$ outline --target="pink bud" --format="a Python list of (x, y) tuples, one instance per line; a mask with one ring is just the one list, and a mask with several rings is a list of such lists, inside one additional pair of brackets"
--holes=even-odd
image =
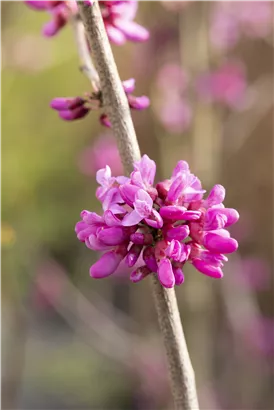
[(125, 183), (127, 184), (120, 185), (119, 189), (122, 197), (125, 202), (130, 206), (133, 207), (133, 205), (135, 198), (136, 193), (140, 190), (140, 187), (138, 187), (129, 183)]
[(136, 270), (132, 272), (130, 276), (130, 280), (134, 283), (136, 283), (140, 281), (150, 274), (151, 272), (147, 266), (141, 266)]
[(166, 288), (170, 288), (174, 287), (175, 283), (175, 279), (171, 263), (169, 259), (162, 259), (159, 264), (158, 271), (158, 277), (162, 285)]
[(225, 197), (225, 188), (221, 185), (218, 184), (214, 186), (210, 192), (207, 199), (205, 201), (206, 206), (209, 207), (210, 207), (214, 205), (218, 205), (220, 204), (224, 201)]
[(163, 220), (160, 214), (154, 209), (152, 209), (151, 215), (147, 218), (145, 218), (145, 222), (150, 226), (156, 229), (158, 229), (162, 228), (163, 224)]
[(179, 267), (177, 267), (173, 266), (173, 272), (175, 280), (175, 285), (181, 285), (184, 281), (184, 275), (181, 268)]
[(149, 98), (145, 96), (137, 97), (130, 95), (128, 95), (128, 100), (130, 108), (138, 110), (142, 110), (147, 108), (150, 104), (150, 102)]
[(175, 206), (171, 205), (169, 206), (165, 206), (160, 209), (160, 214), (164, 219), (175, 220), (196, 220), (200, 218), (201, 214), (201, 212), (197, 211), (187, 211), (185, 207), (179, 206)]
[(63, 1), (61, 4), (51, 9), (52, 16), (52, 20), (45, 24), (43, 30), (43, 35), (47, 37), (51, 37), (57, 34), (60, 30), (62, 28), (65, 26), (70, 16), (70, 11), (66, 6)]
[(127, 80), (122, 82), (123, 87), (126, 94), (129, 94), (133, 92), (135, 88), (135, 79), (133, 78)]
[(113, 226), (113, 227), (106, 228), (102, 228), (102, 230), (101, 231), (97, 233), (97, 236), (100, 241), (106, 245), (113, 246), (119, 245), (123, 243), (127, 239), (129, 235), (127, 230), (122, 228), (122, 227), (117, 226)]
[(213, 278), (221, 278), (223, 277), (223, 273), (220, 267), (207, 263), (200, 259), (194, 259), (193, 262), (192, 261), (194, 267), (202, 273)]
[(104, 126), (108, 128), (111, 128), (112, 126), (112, 125), (106, 114), (102, 114), (99, 119), (100, 123)]
[(97, 279), (102, 278), (109, 276), (114, 273), (114, 272), (117, 268), (125, 256), (127, 252), (127, 247), (125, 246), (120, 246), (115, 249), (115, 250), (105, 253), (96, 263), (91, 266), (90, 271), (90, 276)]
[(180, 225), (182, 226), (173, 227), (165, 231), (164, 235), (167, 240), (178, 239), (176, 240), (181, 241), (185, 239), (189, 236), (190, 230), (188, 225)]
[(126, 264), (130, 267), (133, 267), (137, 261), (143, 248), (143, 245), (139, 245), (133, 244), (130, 248), (125, 260)]
[(50, 104), (51, 108), (52, 108), (58, 111), (66, 110), (70, 110), (75, 108), (78, 107), (82, 106), (85, 102), (82, 98), (78, 97), (68, 97), (66, 98), (54, 98), (51, 102)]
[(232, 238), (227, 238), (214, 233), (209, 232), (205, 234), (203, 242), (204, 246), (210, 251), (213, 252), (222, 253), (226, 254), (235, 252), (238, 248), (238, 244), (236, 240)]
[(158, 269), (158, 266), (156, 261), (154, 248), (151, 246), (149, 246), (145, 248), (142, 255), (145, 263), (150, 270), (151, 271), (156, 273)]
[(59, 117), (67, 121), (71, 121), (85, 117), (89, 112), (89, 109), (82, 106), (80, 107), (78, 107), (72, 110), (65, 110), (59, 111)]
[(145, 233), (145, 234), (137, 232), (138, 233), (135, 233), (130, 236), (130, 240), (134, 243), (140, 245), (147, 245), (152, 244), (153, 240), (153, 236), (149, 233)]

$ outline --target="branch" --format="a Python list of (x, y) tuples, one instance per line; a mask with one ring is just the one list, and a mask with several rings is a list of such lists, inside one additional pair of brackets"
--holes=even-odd
[(128, 103), (118, 72), (102, 19), (100, 8), (97, 1), (91, 6), (85, 5), (83, 1), (77, 3), (87, 33), (91, 48), (94, 64), (99, 75), (103, 100), (103, 104), (107, 114), (110, 119), (115, 137), (116, 137), (121, 158), (125, 171), (128, 175), (132, 170), (134, 161), (140, 159), (140, 152), (132, 120)]
[(100, 88), (100, 83), (98, 74), (92, 62), (85, 33), (85, 29), (82, 21), (79, 15), (80, 14), (76, 14), (71, 17), (71, 24), (73, 31), (79, 58), (81, 62), (81, 67), (80, 65), (81, 70), (87, 77), (90, 81), (95, 91), (98, 91)]
[[(78, 4), (80, 12), (89, 40), (93, 56), (93, 60), (96, 68), (99, 75), (103, 99), (104, 106), (113, 126), (114, 134), (118, 142), (118, 146), (125, 171), (129, 174), (132, 170), (134, 161), (140, 159), (140, 152), (126, 97), (121, 82), (105, 30), (99, 6), (96, 0), (92, 7), (86, 5), (81, 0)], [(198, 410), (198, 405), (195, 383), (194, 373), (191, 364), (185, 340), (174, 290), (163, 288), (155, 276), (153, 279), (153, 289), (158, 318), (163, 337), (168, 359), (173, 395), (176, 410)]]
[(153, 276), (153, 288), (154, 300), (156, 307), (160, 328), (163, 335), (165, 347), (167, 355), (173, 396), (176, 410), (199, 410), (195, 381), (195, 377), (187, 347), (184, 335), (178, 308), (176, 296), (174, 289), (167, 289), (162, 286), (156, 276)]

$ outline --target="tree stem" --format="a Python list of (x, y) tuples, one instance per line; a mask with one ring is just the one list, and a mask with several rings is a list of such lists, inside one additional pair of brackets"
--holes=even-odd
[(152, 281), (154, 300), (158, 316), (160, 328), (163, 335), (164, 342), (167, 355), (171, 384), (173, 397), (176, 410), (199, 410), (195, 381), (195, 377), (187, 347), (178, 308), (176, 296), (174, 289), (167, 289), (162, 286), (155, 274)]
[[(94, 63), (100, 79), (101, 89), (103, 97), (104, 108), (112, 123), (114, 134), (117, 140), (120, 154), (125, 171), (128, 175), (133, 169), (133, 162), (140, 159), (140, 152), (132, 120), (128, 103), (118, 72), (104, 26), (99, 6), (97, 1), (90, 7), (80, 0), (78, 4), (81, 16), (87, 33), (91, 48)], [(173, 289), (164, 289), (158, 280), (154, 275), (152, 282), (154, 297), (160, 328), (163, 336), (169, 367), (172, 390), (176, 410), (195, 410), (199, 409), (196, 391), (194, 374), (185, 340), (177, 304), (175, 292)]]

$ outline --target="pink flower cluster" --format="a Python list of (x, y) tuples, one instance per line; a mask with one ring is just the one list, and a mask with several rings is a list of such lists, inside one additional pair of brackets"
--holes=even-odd
[[(103, 104), (101, 91), (86, 94), (85, 98), (79, 97), (65, 97), (55, 98), (51, 101), (50, 106), (55, 110), (59, 112), (59, 116), (64, 120), (71, 121), (85, 117), (90, 111), (98, 110), (103, 107)], [(131, 94), (135, 88), (135, 79), (130, 79), (123, 82), (123, 87), (127, 97), (130, 108), (137, 110), (142, 110), (148, 107), (150, 103), (149, 98), (145, 96), (136, 97)], [(101, 124), (107, 127), (111, 127), (111, 123), (106, 114), (102, 112), (100, 119)]]
[(206, 199), (203, 198), (205, 192), (202, 188), (200, 180), (190, 172), (188, 164), (184, 161), (179, 161), (172, 174), (171, 178), (159, 183), (154, 187), (156, 164), (145, 154), (140, 161), (135, 162), (134, 169), (129, 178), (122, 176), (114, 178), (108, 165), (97, 172), (97, 181), (100, 186), (95, 193), (103, 208), (103, 216), (86, 210), (82, 211), (81, 216), (82, 220), (76, 224), (76, 233), (79, 240), (85, 243), (88, 248), (97, 251), (106, 251), (101, 257), (90, 269), (90, 275), (95, 278), (102, 278), (113, 274), (123, 259), (131, 269), (141, 257), (143, 262), (137, 269), (133, 270), (130, 276), (131, 281), (138, 282), (153, 272), (157, 273), (159, 280), (164, 287), (169, 288), (184, 282), (183, 267), (187, 261), (203, 274), (216, 278), (223, 277), (222, 266), (227, 259), (225, 255), (236, 251), (238, 245), (236, 240), (232, 238), (226, 228), (238, 221), (239, 215), (237, 211), (224, 206), (225, 190), (222, 185), (215, 185)]
[[(106, 30), (110, 41), (118, 45), (124, 44), (128, 40), (138, 42), (146, 41), (149, 37), (149, 33), (145, 28), (133, 21), (136, 15), (138, 5), (137, 0), (123, 0), (119, 1), (99, 1)], [(43, 27), (43, 34), (47, 37), (55, 36), (67, 23), (70, 17), (78, 12), (77, 1), (73, 0), (61, 1), (36, 1), (26, 0), (25, 3), (32, 8), (38, 11), (47, 11), (51, 16), (51, 20)], [(92, 1), (86, 1), (85, 3), (92, 6)]]
[(213, 12), (211, 17), (210, 34), (211, 42), (216, 48), (223, 49), (231, 48), (236, 45), (242, 35), (252, 38), (261, 38), (270, 34), (272, 29), (273, 21), (272, 2), (260, 0), (261, 1), (221, 1), (215, 2)]

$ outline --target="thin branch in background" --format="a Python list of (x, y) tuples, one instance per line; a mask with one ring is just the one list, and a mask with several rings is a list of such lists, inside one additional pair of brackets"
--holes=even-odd
[[(128, 174), (133, 170), (134, 161), (140, 159), (140, 152), (126, 97), (124, 92), (104, 26), (99, 6), (96, 0), (91, 8), (84, 3), (81, 0), (78, 4), (80, 12), (85, 28), (87, 32), (93, 55), (93, 60), (96, 68), (99, 75), (103, 97), (103, 101), (107, 114), (112, 122), (114, 134), (118, 142), (118, 146), (125, 172)], [(183, 332), (174, 289), (169, 289), (163, 288), (159, 281), (154, 278), (152, 279), (154, 297), (160, 326), (163, 335), (170, 371), (172, 389), (176, 410), (198, 409), (198, 404), (194, 374), (188, 352)]]
[(96, 1), (92, 7), (86, 5), (82, 2), (78, 2), (79, 8), (91, 47), (93, 60), (98, 73), (100, 80), (103, 99), (103, 104), (107, 114), (111, 121), (114, 134), (117, 140), (119, 150), (124, 169), (127, 174), (131, 173), (133, 169), (133, 162), (140, 159), (140, 152), (132, 120), (128, 103), (118, 72), (104, 26), (99, 5)]
[(98, 74), (92, 62), (85, 32), (84, 26), (79, 14), (71, 16), (71, 25), (73, 30), (76, 46), (81, 64), (80, 69), (87, 77), (90, 81), (95, 91), (98, 91), (100, 88), (100, 83)]
[(245, 112), (241, 112), (237, 117), (235, 113), (231, 113), (224, 125), (224, 134), (231, 136), (235, 136), (229, 145), (229, 158), (231, 158), (239, 152), (260, 122), (269, 111), (273, 105), (274, 101), (273, 94), (273, 75), (261, 78), (250, 86), (251, 92), (251, 99), (254, 99), (253, 106)]

